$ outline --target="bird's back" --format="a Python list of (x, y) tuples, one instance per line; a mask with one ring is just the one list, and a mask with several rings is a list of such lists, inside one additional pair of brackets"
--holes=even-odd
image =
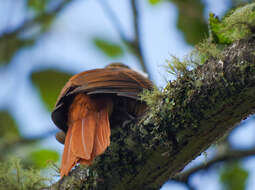
[(114, 97), (115, 102), (119, 102), (118, 99), (122, 97), (124, 101), (130, 101), (131, 104), (137, 100), (139, 100), (139, 93), (144, 89), (152, 89), (153, 86), (150, 80), (145, 77), (139, 73), (128, 68), (122, 67), (109, 67), (109, 68), (89, 70), (89, 71), (82, 72), (71, 77), (62, 90), (59, 96), (54, 109), (52, 113), (52, 119), (56, 125), (62, 130), (67, 131), (67, 119), (66, 121), (68, 109), (72, 102), (76, 94), (81, 93), (85, 93), (92, 96), (109, 96)]

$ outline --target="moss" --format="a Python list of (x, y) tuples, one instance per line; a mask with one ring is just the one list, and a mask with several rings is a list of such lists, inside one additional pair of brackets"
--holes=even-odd
[(201, 41), (198, 45), (196, 45), (194, 50), (189, 54), (185, 57), (183, 61), (174, 56), (171, 56), (171, 59), (167, 60), (166, 59), (167, 66), (165, 67), (167, 72), (172, 75), (173, 75), (178, 78), (186, 75), (190, 75), (190, 71), (202, 65), (210, 58), (214, 58), (220, 60), (224, 57), (223, 56), (222, 51), (225, 46), (217, 44), (212, 42), (208, 39)]
[(155, 103), (156, 105), (158, 101), (162, 99), (164, 95), (163, 94), (162, 90), (161, 90), (156, 87), (154, 87), (152, 91), (150, 90), (145, 89), (140, 95), (140, 98), (141, 100), (146, 102), (149, 107), (151, 107), (155, 105)]
[(167, 65), (166, 68), (167, 72), (177, 77), (180, 77), (186, 74), (191, 70), (196, 68), (201, 65), (202, 65), (210, 58), (214, 58), (218, 60), (222, 60), (224, 55), (222, 53), (223, 49), (225, 48), (227, 44), (233, 43), (234, 41), (246, 38), (252, 35), (255, 31), (255, 3), (251, 3), (235, 9), (231, 11), (220, 21), (214, 14), (210, 14), (209, 22), (210, 32), (211, 34), (209, 38), (204, 40), (197, 45), (196, 45), (194, 50), (190, 54), (185, 57), (183, 61), (172, 55), (170, 60), (166, 60)]
[(186, 60), (182, 61), (176, 57), (172, 55), (170, 60), (166, 60), (167, 65), (166, 70), (169, 73), (173, 75), (178, 77), (184, 75), (187, 71), (188, 73), (189, 67), (188, 69), (189, 64)]
[(18, 160), (12, 159), (13, 160), (6, 162), (8, 163), (0, 163), (0, 190), (8, 190), (6, 189), (15, 190), (38, 190), (43, 188), (49, 185), (49, 179), (41, 176), (39, 171), (31, 169), (25, 169), (23, 168)]
[(224, 44), (229, 44), (237, 40), (243, 39), (246, 38), (251, 35), (254, 31), (255, 11), (255, 3), (250, 3), (237, 8), (236, 9), (231, 11), (224, 17), (220, 21), (214, 14), (210, 14), (209, 23), (211, 36), (210, 37), (211, 40), (217, 43)]
[[(164, 89), (158, 89), (156, 88), (152, 91), (144, 91), (141, 95), (141, 99), (147, 103), (149, 108), (148, 111), (138, 124), (132, 123), (125, 125), (121, 125), (111, 130), (111, 145), (104, 154), (97, 158), (95, 164), (89, 167), (89, 171), (96, 171), (94, 174), (90, 172), (84, 184), (95, 184), (97, 189), (158, 189), (165, 181), (178, 172), (189, 162), (199, 155), (231, 129), (237, 123), (242, 119), (254, 112), (255, 73), (254, 56), (255, 42), (253, 38), (248, 38), (236, 42), (226, 48), (221, 52), (222, 46), (214, 42), (206, 41), (198, 48), (199, 53), (195, 53), (195, 57), (187, 59), (191, 62), (181, 63), (177, 58), (173, 64), (178, 66), (171, 69), (179, 76), (175, 81), (169, 82)], [(235, 14), (232, 11), (225, 19)], [(93, 189), (93, 186), (86, 186), (86, 189)], [(205, 57), (203, 62), (199, 56)], [(192, 65), (197, 69), (192, 70)], [(243, 10), (236, 9), (242, 12)]]
[[(141, 120), (139, 124), (131, 123), (117, 127), (111, 130), (111, 145), (106, 152), (96, 159), (96, 163), (89, 167), (89, 171), (96, 171), (96, 175), (90, 172), (80, 189), (157, 189), (168, 179), (179, 171), (189, 162), (199, 155), (226, 133), (238, 122), (254, 110), (254, 80), (255, 64), (250, 62), (254, 59), (254, 55), (250, 55), (254, 50), (254, 41), (244, 40), (236, 43), (224, 50), (225, 57), (222, 59), (223, 65), (214, 59), (210, 59), (203, 65), (194, 70), (186, 72), (183, 76), (168, 84), (165, 89), (161, 90), (156, 89), (152, 92), (146, 91), (141, 95), (144, 101), (147, 101), (150, 107), (145, 117)], [(240, 62), (240, 56), (247, 61)], [(71, 187), (74, 181), (69, 181)], [(243, 52), (247, 52), (246, 56)]]
[(198, 61), (199, 65), (201, 65), (205, 63), (209, 58), (214, 58), (220, 60), (223, 58), (222, 49), (223, 51), (224, 46), (222, 46), (212, 42), (208, 39), (207, 39), (205, 40), (204, 40), (197, 45), (196, 44), (196, 48), (193, 53), (197, 56)]

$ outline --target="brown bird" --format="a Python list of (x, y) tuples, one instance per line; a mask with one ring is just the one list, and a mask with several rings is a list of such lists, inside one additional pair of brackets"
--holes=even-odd
[[(52, 119), (56, 126), (65, 132), (66, 136), (64, 138), (64, 149), (60, 171), (61, 177), (68, 174), (72, 167), (78, 163), (83, 164), (90, 165), (95, 157), (103, 153), (110, 144), (110, 122), (112, 127), (117, 123), (123, 122), (129, 118), (139, 116), (145, 112), (146, 105), (139, 100), (138, 94), (144, 89), (152, 89), (152, 82), (141, 74), (120, 63), (112, 63), (105, 68), (86, 71), (75, 75), (69, 80), (63, 88), (57, 100), (56, 105), (52, 113)], [(56, 137), (59, 139), (60, 135)]]

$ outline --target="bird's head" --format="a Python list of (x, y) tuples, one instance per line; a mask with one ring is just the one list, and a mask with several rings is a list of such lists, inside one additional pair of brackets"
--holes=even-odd
[[(104, 68), (111, 68), (109, 69), (114, 68), (122, 68), (131, 69), (131, 68), (128, 66), (122, 63), (118, 62), (113, 62), (115, 63), (111, 63)], [(148, 74), (142, 71), (136, 69), (132, 69), (132, 71), (133, 70), (137, 72), (147, 78), (148, 78)]]
[(122, 63), (118, 62), (113, 62), (115, 63), (112, 63), (106, 66), (105, 68), (128, 68), (128, 69), (130, 68), (126, 65)]

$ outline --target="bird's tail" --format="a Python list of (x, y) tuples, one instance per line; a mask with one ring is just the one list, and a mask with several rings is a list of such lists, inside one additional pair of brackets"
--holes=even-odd
[(78, 94), (75, 98), (69, 109), (68, 118), (68, 129), (66, 137), (60, 172), (61, 176), (67, 175), (72, 168), (74, 166), (78, 163), (90, 165), (95, 157), (103, 153), (110, 144), (110, 133), (109, 114), (112, 108), (112, 104), (111, 100), (103, 98), (92, 98), (87, 95), (83, 94)]

